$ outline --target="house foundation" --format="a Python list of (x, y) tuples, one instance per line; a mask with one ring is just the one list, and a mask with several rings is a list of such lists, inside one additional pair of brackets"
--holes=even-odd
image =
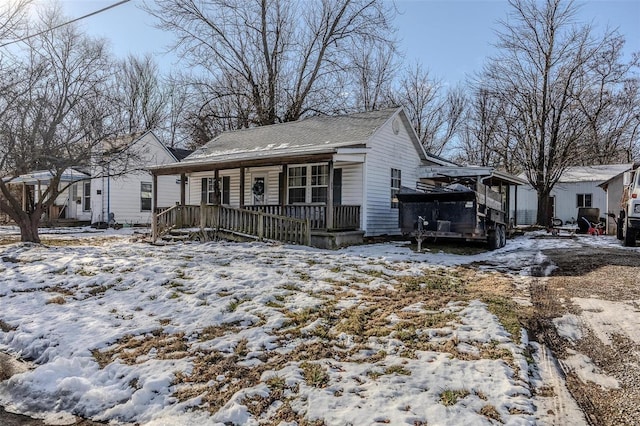
[(311, 246), (314, 247), (324, 249), (337, 249), (353, 245), (363, 244), (365, 231), (356, 230), (352, 231), (340, 231), (336, 232), (324, 231), (311, 231)]

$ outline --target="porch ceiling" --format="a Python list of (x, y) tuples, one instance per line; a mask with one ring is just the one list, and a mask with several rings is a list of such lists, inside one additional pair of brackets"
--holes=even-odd
[(259, 158), (250, 158), (240, 159), (234, 158), (188, 163), (190, 162), (176, 163), (153, 167), (149, 169), (152, 174), (157, 175), (172, 175), (184, 173), (231, 169), (246, 167), (276, 166), (289, 164), (315, 162), (332, 160), (334, 156), (335, 152), (325, 152), (323, 153), (296, 155), (288, 155), (279, 157)]

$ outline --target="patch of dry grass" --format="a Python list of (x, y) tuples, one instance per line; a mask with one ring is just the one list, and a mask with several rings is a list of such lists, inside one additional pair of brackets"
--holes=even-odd
[(103, 368), (117, 358), (127, 365), (134, 365), (140, 362), (140, 359), (145, 360), (152, 350), (154, 350), (153, 357), (159, 359), (180, 359), (188, 355), (188, 347), (184, 333), (170, 334), (164, 333), (160, 330), (156, 330), (144, 336), (127, 336), (119, 341), (111, 348), (103, 351), (93, 350), (92, 354), (102, 369)]

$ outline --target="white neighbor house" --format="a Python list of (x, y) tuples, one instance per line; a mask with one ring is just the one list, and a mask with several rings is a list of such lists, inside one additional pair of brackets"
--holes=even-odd
[[(153, 205), (152, 184), (152, 177), (147, 167), (173, 163), (180, 160), (184, 150), (172, 150), (164, 146), (152, 131), (148, 131), (133, 141), (129, 146), (135, 159), (127, 164), (125, 173), (114, 175), (115, 173), (107, 168), (92, 173), (93, 179), (83, 182), (83, 188), (78, 194), (86, 220), (90, 220), (92, 224), (113, 222), (124, 225), (147, 225), (151, 223)], [(180, 176), (168, 175), (158, 179), (158, 189), (157, 208), (163, 208), (170, 207), (180, 200)]]
[[(550, 208), (549, 217), (559, 219), (566, 223), (573, 223), (578, 220), (577, 213), (579, 207), (587, 207), (600, 208), (600, 217), (605, 217), (608, 211), (607, 195), (599, 185), (631, 168), (633, 164), (614, 164), (612, 165), (578, 166), (567, 168), (560, 179), (551, 192), (550, 197)], [(531, 225), (536, 223), (537, 201), (537, 192), (528, 184), (517, 188), (517, 206), (516, 217), (518, 225)]]

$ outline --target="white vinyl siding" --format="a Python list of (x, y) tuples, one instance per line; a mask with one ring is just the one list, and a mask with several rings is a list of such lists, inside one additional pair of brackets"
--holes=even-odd
[[(606, 217), (607, 207), (606, 192), (597, 186), (602, 182), (559, 182), (555, 186), (550, 195), (555, 197), (555, 208), (554, 217), (560, 219), (565, 223), (569, 221), (572, 222), (577, 220), (577, 194), (591, 194), (591, 206), (595, 208), (600, 208), (600, 217)], [(528, 185), (518, 186), (517, 199), (517, 225), (530, 225), (536, 223), (537, 201), (537, 193)], [(513, 204), (511, 207), (513, 211)]]
[[(152, 175), (148, 172), (139, 171), (125, 174), (121, 176), (95, 178), (91, 180), (91, 222), (108, 222), (108, 212), (113, 213), (115, 221), (121, 224), (151, 224), (152, 211), (141, 211), (141, 183), (146, 182), (152, 182)], [(140, 164), (142, 168), (149, 166), (172, 163), (176, 161), (171, 155), (152, 134), (148, 133), (134, 145), (133, 149), (141, 157)], [(152, 209), (156, 207), (165, 208), (169, 207), (180, 201), (180, 178), (178, 174), (168, 176), (158, 176), (158, 195), (157, 206), (152, 206)]]
[[(380, 128), (367, 145), (370, 150), (366, 155), (366, 180), (364, 184), (366, 189), (366, 202), (363, 228), (366, 232), (365, 236), (388, 235), (399, 235), (400, 231), (398, 223), (398, 209), (391, 207), (390, 168), (401, 170), (402, 182), (404, 186), (414, 186), (418, 178), (418, 171), (421, 161), (418, 151), (398, 114), (396, 114)], [(392, 123), (394, 119), (399, 120), (399, 131), (396, 135), (392, 129)]]
[[(253, 181), (252, 173), (255, 176), (264, 176), (266, 185), (265, 202), (269, 204), (278, 204), (278, 180), (281, 167), (262, 167), (260, 168), (249, 168), (245, 169), (245, 192), (244, 197), (245, 205), (252, 205), (253, 201), (252, 189)], [(229, 177), (230, 181), (230, 190), (229, 194), (230, 200), (229, 207), (239, 208), (240, 204), (240, 169), (230, 169), (228, 170), (220, 170), (219, 174), (220, 180), (224, 177)], [(201, 178), (214, 178), (214, 171), (208, 172), (200, 172), (189, 175), (190, 184), (188, 188), (191, 204), (200, 204), (201, 194)]]

